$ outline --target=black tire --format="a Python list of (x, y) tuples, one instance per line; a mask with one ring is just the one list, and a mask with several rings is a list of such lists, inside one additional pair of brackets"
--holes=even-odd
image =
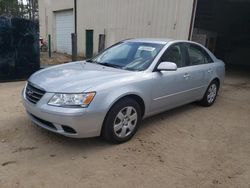
[[(199, 102), (200, 105), (205, 107), (209, 107), (213, 105), (216, 100), (219, 89), (219, 85), (218, 81), (214, 80), (213, 80), (208, 87), (205, 94), (204, 95), (203, 99), (200, 101)], [(216, 90), (215, 95), (213, 99), (214, 100), (209, 100), (209, 94), (211, 93), (210, 91), (211, 87), (216, 87)]]
[[(141, 114), (141, 109), (139, 104), (134, 100), (130, 98), (124, 98), (113, 105), (111, 109), (109, 111), (105, 119), (102, 130), (102, 137), (106, 140), (112, 143), (119, 144), (125, 142), (129, 140), (134, 136), (137, 131), (142, 119)], [(133, 122), (135, 124), (133, 130), (133, 131), (128, 130), (130, 131), (130, 134), (122, 138), (118, 136), (114, 129), (117, 118), (119, 119), (118, 117), (118, 113), (122, 111), (123, 109), (126, 110), (126, 108), (130, 108), (131, 106), (133, 110), (132, 114), (133, 112), (135, 115), (135, 110), (137, 114), (137, 120)], [(123, 129), (124, 125), (123, 125), (121, 129)]]

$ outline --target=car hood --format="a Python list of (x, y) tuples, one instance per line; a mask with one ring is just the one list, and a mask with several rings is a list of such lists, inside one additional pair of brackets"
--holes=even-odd
[[(133, 72), (124, 70), (107, 67), (96, 64), (84, 62), (76, 62), (72, 63), (69, 63), (61, 65), (55, 66), (41, 70), (35, 73), (29, 78), (29, 82), (34, 84), (48, 92), (78, 93), (83, 92), (92, 87), (111, 81), (123, 78), (124, 80), (124, 76), (133, 74)], [(123, 76), (120, 75), (123, 74)]]

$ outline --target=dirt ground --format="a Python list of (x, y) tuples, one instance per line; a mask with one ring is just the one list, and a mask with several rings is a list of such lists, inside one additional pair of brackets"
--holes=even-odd
[(71, 61), (71, 56), (66, 54), (58, 53), (52, 53), (51, 59), (50, 57), (49, 59), (48, 52), (40, 52), (40, 63), (41, 67), (43, 67), (59, 64), (66, 63)]
[[(69, 55), (61, 53), (54, 53), (50, 54), (52, 55), (50, 59), (48, 53), (49, 52), (40, 52), (40, 63), (41, 67), (47, 67), (53, 65), (61, 64), (69, 62), (73, 61), (72, 60), (72, 59), (71, 55)], [(80, 56), (79, 57), (78, 55), (77, 60), (83, 60), (84, 58)]]
[(111, 145), (99, 138), (77, 140), (55, 135), (33, 125), (26, 115), (20, 99), (20, 93), (25, 82), (0, 83), (0, 99), (1, 103), (0, 112), (0, 188), (24, 187), (31, 187), (85, 187), (105, 187), (109, 188), (146, 187), (153, 188), (178, 187), (217, 187), (250, 188), (250, 76), (234, 73), (228, 75), (215, 105), (210, 108), (205, 108), (192, 104), (146, 119), (136, 135), (130, 142), (120, 145)]

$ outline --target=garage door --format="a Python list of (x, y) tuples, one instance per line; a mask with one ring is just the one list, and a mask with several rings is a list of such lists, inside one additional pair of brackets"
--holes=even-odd
[(71, 40), (71, 33), (75, 32), (74, 31), (74, 23), (73, 12), (72, 10), (69, 10), (65, 11), (55, 12), (56, 30), (56, 48), (57, 52), (71, 54), (71, 45), (72, 47)]

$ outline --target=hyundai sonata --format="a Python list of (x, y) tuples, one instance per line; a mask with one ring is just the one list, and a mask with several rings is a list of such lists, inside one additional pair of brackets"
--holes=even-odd
[(132, 39), (120, 42), (105, 50), (92, 59), (55, 66), (41, 70), (33, 74), (28, 80), (22, 94), (24, 105), (31, 120), (36, 124), (50, 131), (70, 137), (74, 137), (78, 138), (89, 137), (102, 136), (109, 141), (117, 143), (128, 141), (135, 134), (142, 119), (179, 106), (196, 101), (205, 106), (210, 106), (215, 102), (217, 94), (223, 82), (225, 71), (225, 67), (223, 62), (215, 57), (210, 51), (201, 45), (193, 42), (164, 39)]

